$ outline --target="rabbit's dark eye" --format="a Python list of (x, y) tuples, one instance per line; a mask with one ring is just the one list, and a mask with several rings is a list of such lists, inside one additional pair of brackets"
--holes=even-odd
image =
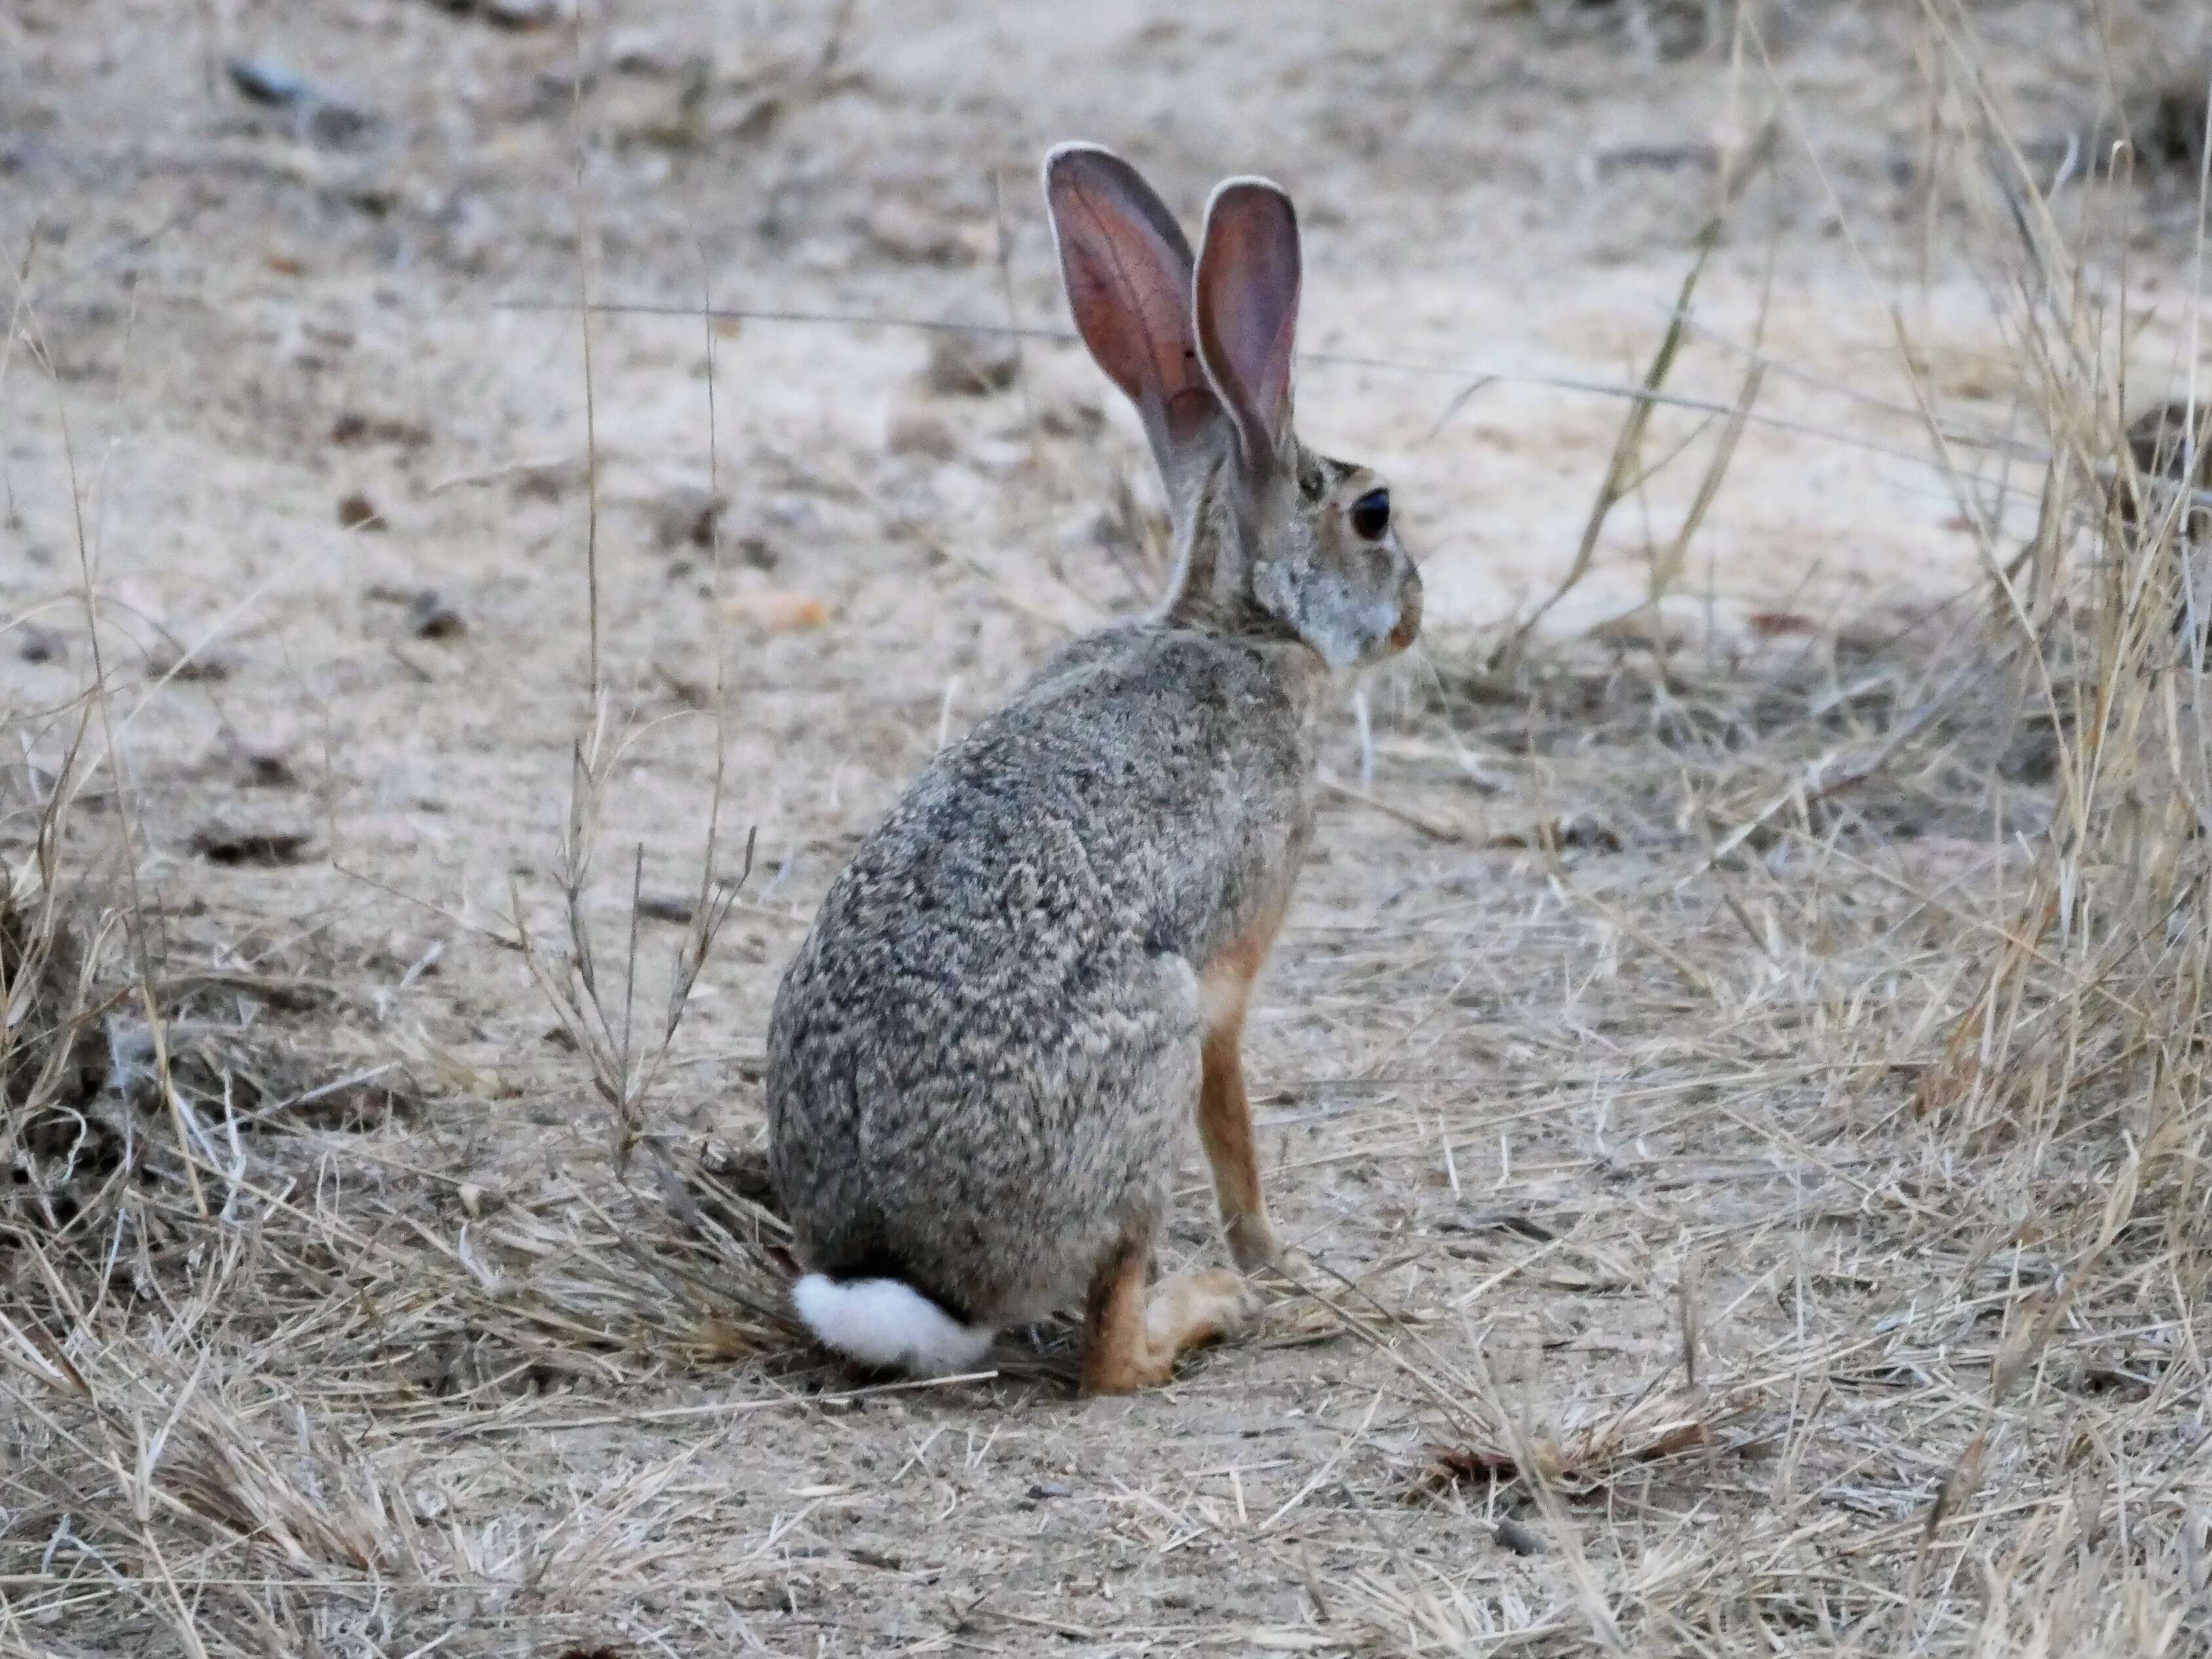
[(1370, 541), (1379, 540), (1389, 530), (1390, 520), (1390, 502), (1388, 490), (1378, 489), (1364, 495), (1354, 502), (1350, 510), (1350, 521), (1354, 532), (1363, 538)]

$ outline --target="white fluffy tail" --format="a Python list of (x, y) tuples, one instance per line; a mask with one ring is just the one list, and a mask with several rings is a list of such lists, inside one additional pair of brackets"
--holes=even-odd
[(902, 1281), (880, 1278), (838, 1283), (820, 1273), (806, 1273), (792, 1286), (792, 1299), (800, 1317), (823, 1345), (863, 1364), (927, 1376), (951, 1375), (975, 1368), (996, 1334), (993, 1328), (963, 1326), (935, 1303)]

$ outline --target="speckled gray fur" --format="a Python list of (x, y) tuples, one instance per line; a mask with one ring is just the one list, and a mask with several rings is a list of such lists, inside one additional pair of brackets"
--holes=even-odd
[(776, 1000), (768, 1059), (773, 1174), (809, 1264), (835, 1278), (899, 1276), (967, 1322), (1002, 1325), (1036, 1318), (1074, 1299), (1120, 1236), (1164, 1211), (1199, 1087), (1200, 1024), (1196, 972), (1280, 896), (1274, 872), (1296, 869), (1311, 830), (1316, 662), (1296, 641), (1227, 639), (1158, 622), (1117, 627), (1075, 642), (1048, 663), (1011, 702), (937, 757), (832, 886)]

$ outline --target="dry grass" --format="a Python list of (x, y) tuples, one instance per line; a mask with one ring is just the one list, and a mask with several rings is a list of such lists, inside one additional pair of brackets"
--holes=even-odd
[[(504, 933), (560, 1018), (573, 1073), (547, 1117), (505, 1077), (380, 1020), (392, 968), (243, 945), (160, 911), (99, 708), (108, 684), (60, 712), (13, 708), (0, 812), (0, 1149), (9, 1172), (0, 1251), (0, 1653), (241, 1655), (863, 1650), (856, 1608), (915, 1650), (2184, 1655), (2212, 1644), (2212, 1443), (2202, 1322), (2212, 1307), (2212, 947), (2203, 918), (2212, 815), (2192, 538), (2203, 529), (2185, 441), (2131, 445), (2127, 167), (2046, 198), (1982, 78), (1971, 11), (1928, 0), (1917, 18), (1944, 68), (1948, 210), (1972, 232), (2012, 342), (2019, 409), (2047, 441), (2033, 538), (2018, 548), (1930, 399), (1928, 438), (1984, 540), (1989, 580), (1936, 614), (1814, 627), (1778, 616), (1748, 661), (1615, 637), (1527, 655), (1485, 641), (1439, 659), (1384, 712), (1380, 785), (1342, 792), (1392, 835), (1396, 885), (1332, 866), (1271, 994), (1318, 1030), (1297, 1076), (1258, 1090), (1286, 1187), (1312, 1192), (1316, 1260), (1250, 1347), (1200, 1368), (1200, 1415), (1235, 1406), (1241, 1365), (1312, 1431), (1214, 1467), (1085, 1447), (1096, 1493), (1058, 1582), (1196, 1566), (1172, 1597), (1019, 1596), (992, 1575), (997, 1531), (965, 1534), (975, 1571), (933, 1553), (1008, 1426), (1040, 1476), (1063, 1466), (1067, 1334), (1048, 1330), (984, 1387), (860, 1386), (803, 1350), (780, 1303), (782, 1236), (753, 1155), (655, 1113), (681, 1063), (684, 1006), (744, 876), (718, 881), (713, 827), (681, 944), (661, 968), (640, 946), (642, 854), (611, 871), (592, 856), (618, 754), (596, 699), (547, 914)], [(1738, 416), (1661, 459), (1639, 403), (1606, 471), (1599, 518), (1672, 462), (1703, 467), (1698, 511), (1723, 489)], [(605, 1153), (510, 1183), (486, 1150), (587, 1112)], [(1536, 902), (1509, 912), (1427, 849), (1516, 857), (1545, 878)], [(2160, 164), (2191, 166), (2202, 257), (2205, 146), (2164, 143)], [(1696, 517), (1655, 562), (1654, 605), (1679, 574)], [(1755, 9), (1717, 8), (1749, 63)], [(1073, 1502), (1057, 1475), (1016, 1504)]]

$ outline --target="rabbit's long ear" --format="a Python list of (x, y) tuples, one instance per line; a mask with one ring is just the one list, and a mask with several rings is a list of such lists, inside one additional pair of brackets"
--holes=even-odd
[(1077, 326), (1096, 362), (1137, 408), (1178, 514), (1185, 509), (1205, 452), (1217, 439), (1220, 407), (1199, 358), (1192, 317), (1193, 255), (1175, 218), (1139, 173), (1121, 157), (1098, 146), (1068, 143), (1054, 148), (1044, 164), (1044, 190), (1067, 295)]
[(1295, 209), (1283, 190), (1264, 179), (1238, 178), (1220, 184), (1209, 203), (1195, 284), (1194, 317), (1203, 367), (1235, 424), (1240, 453), (1249, 477), (1265, 477), (1289, 452), (1296, 332), (1302, 276), (1300, 243)]

